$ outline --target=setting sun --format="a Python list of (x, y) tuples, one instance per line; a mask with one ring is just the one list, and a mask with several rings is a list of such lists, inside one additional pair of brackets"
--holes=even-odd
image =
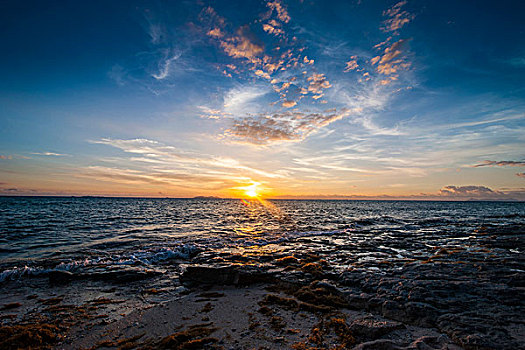
[(245, 188), (245, 194), (246, 196), (254, 198), (259, 196), (258, 192), (257, 191), (257, 183), (254, 183), (254, 184)]

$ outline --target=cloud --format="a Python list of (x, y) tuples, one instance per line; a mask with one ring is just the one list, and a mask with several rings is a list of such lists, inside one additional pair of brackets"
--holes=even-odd
[(525, 66), (525, 57), (515, 57), (506, 61), (506, 63), (517, 67), (521, 67)]
[(400, 29), (406, 24), (413, 20), (415, 16), (406, 11), (402, 10), (402, 7), (408, 2), (405, 0), (399, 2), (391, 7), (391, 8), (383, 12), (383, 16), (388, 17), (383, 23), (383, 26), (380, 28), (385, 32), (392, 32), (396, 33)]
[(347, 62), (346, 61), (346, 66), (344, 70), (344, 72), (347, 72), (358, 69), (359, 68), (356, 58), (357, 60), (357, 56), (350, 56), (351, 60)]
[(269, 80), (271, 79), (270, 75), (262, 70), (255, 70), (254, 73), (256, 75), (264, 78)]
[(495, 166), (499, 166), (504, 167), (502, 166), (521, 167), (525, 167), (525, 161), (495, 161), (487, 160), (482, 163), (474, 165), (472, 166), (475, 167), (484, 167), (488, 166), (490, 167)]
[(439, 196), (446, 197), (468, 199), (476, 199), (481, 200), (485, 199), (489, 200), (493, 199), (494, 200), (510, 199), (509, 194), (501, 191), (496, 191), (484, 186), (468, 185), (470, 186), (456, 186), (450, 185), (442, 188), (439, 192)]
[(231, 114), (223, 111), (219, 109), (213, 109), (206, 106), (197, 106), (197, 108), (201, 110), (204, 114), (199, 115), (201, 118), (214, 119), (220, 119), (231, 116)]
[(210, 30), (209, 30), (207, 34), (208, 35), (212, 37), (220, 38), (224, 36), (220, 28), (214, 28)]
[(35, 195), (39, 191), (32, 189), (10, 188), (1, 188), (0, 191), (0, 193), (10, 195)]
[(273, 11), (276, 11), (278, 19), (285, 23), (288, 23), (291, 19), (285, 7), (277, 0), (276, 0), (272, 2), (267, 2), (267, 6)]
[(337, 113), (313, 113), (293, 112), (277, 113), (255, 117), (248, 117), (235, 120), (231, 128), (225, 131), (225, 134), (235, 138), (252, 144), (261, 145), (282, 141), (299, 141), (321, 128), (350, 114), (350, 111), (345, 109)]
[(380, 194), (376, 195), (354, 194), (349, 195), (339, 194), (325, 195), (327, 194), (301, 195), (282, 195), (274, 197), (276, 198), (299, 199), (333, 199), (376, 200), (435, 200), (458, 201), (480, 200), (497, 201), (512, 201), (516, 200), (521, 201), (525, 201), (525, 191), (522, 189), (512, 189), (503, 191), (496, 191), (484, 186), (455, 186), (452, 185), (444, 187), (436, 193), (423, 193), (407, 195), (396, 195)]
[(303, 60), (304, 63), (310, 65), (314, 64), (315, 61), (312, 59), (308, 59), (308, 58), (306, 55)]
[(260, 63), (260, 59), (258, 56), (264, 52), (264, 48), (261, 44), (253, 42), (253, 36), (250, 31), (248, 26), (242, 26), (237, 31), (235, 36), (220, 38), (220, 46), (222, 47), (226, 54), (234, 58), (243, 58), (254, 64)]
[(257, 112), (261, 109), (257, 101), (257, 100), (265, 96), (270, 90), (261, 85), (241, 85), (229, 90), (224, 97), (223, 112), (235, 115), (242, 113)]
[(403, 48), (406, 44), (406, 40), (402, 39), (387, 47), (386, 47), (383, 53), (383, 55), (374, 57), (369, 61), (373, 65), (377, 65), (377, 72), (384, 75), (391, 75), (396, 73), (400, 70), (410, 67), (410, 63), (404, 60), (402, 56), (403, 52)]
[(298, 102), (294, 101), (287, 100), (282, 103), (282, 106), (287, 108), (294, 107), (294, 106), (298, 104), (296, 103)]
[[(159, 173), (163, 173), (174, 174), (182, 176), (188, 175), (195, 176), (205, 176), (214, 178), (218, 181), (222, 179), (238, 179), (249, 174), (270, 178), (274, 178), (283, 177), (278, 173), (267, 172), (241, 163), (233, 158), (225, 157), (218, 157), (192, 152), (184, 152), (172, 146), (165, 145), (157, 141), (146, 139), (118, 139), (103, 138), (103, 139), (90, 141), (91, 143), (109, 145), (120, 149), (128, 153), (138, 154), (142, 156), (138, 158), (134, 157), (128, 160), (142, 164), (147, 163), (147, 169), (143, 171), (135, 169), (127, 169), (125, 173), (121, 172), (119, 174), (127, 176), (134, 176), (138, 173), (142, 174), (138, 180), (151, 179), (148, 174)], [(154, 181), (165, 181), (166, 176), (160, 176), (154, 175)]]
[(276, 35), (280, 35), (284, 34), (284, 32), (281, 28), (275, 27), (269, 24), (265, 24), (267, 23), (263, 24), (263, 30), (271, 34)]
[[(288, 106), (297, 105), (304, 95), (312, 94), (315, 101), (323, 96), (322, 91), (331, 86), (324, 75), (317, 73), (311, 74), (315, 60), (303, 54), (305, 47), (300, 45), (297, 36), (287, 35), (283, 26), (290, 21), (290, 17), (286, 9), (280, 1), (268, 1), (267, 6), (270, 10), (262, 15), (259, 19), (237, 28), (233, 34), (228, 30), (231, 26), (210, 7), (202, 11), (201, 20), (205, 27), (204, 32), (216, 41), (218, 45), (229, 57), (239, 60), (238, 65), (240, 69), (222, 72), (229, 77), (234, 73), (243, 77), (243, 73), (249, 72), (257, 77), (262, 78), (272, 85), (272, 89), (279, 94), (279, 101), (274, 101), (273, 105)], [(254, 33), (260, 32), (259, 23), (262, 27), (263, 33), (267, 34), (263, 41), (256, 37)]]
[(312, 93), (321, 95), (323, 93), (323, 89), (327, 89), (331, 87), (330, 83), (323, 74), (318, 73), (314, 73), (314, 74), (306, 79), (310, 82), (308, 87), (308, 91), (312, 92)]
[(34, 152), (30, 154), (32, 154), (36, 155), (49, 156), (57, 156), (55, 157), (70, 156), (67, 154), (63, 154), (52, 152)]
[(153, 77), (158, 80), (162, 80), (168, 77), (170, 73), (170, 68), (173, 62), (177, 60), (181, 57), (181, 53), (178, 53), (171, 56), (166, 55), (161, 61), (159, 64), (159, 73), (156, 74), (152, 74), (152, 78)]

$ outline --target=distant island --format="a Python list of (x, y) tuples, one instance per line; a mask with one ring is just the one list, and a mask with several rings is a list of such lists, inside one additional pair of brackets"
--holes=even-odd
[(196, 196), (192, 198), (195, 199), (212, 199), (216, 200), (219, 199), (223, 199), (223, 198), (215, 196)]

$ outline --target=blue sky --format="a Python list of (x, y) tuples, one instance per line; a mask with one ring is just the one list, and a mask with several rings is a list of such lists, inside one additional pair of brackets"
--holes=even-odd
[(0, 40), (3, 50), (0, 60), (0, 192), (6, 194), (83, 194), (186, 197), (197, 195), (238, 196), (246, 187), (254, 185), (266, 197), (306, 198), (525, 199), (525, 28), (522, 17), (525, 5), (517, 1), (320, 1), (270, 1), (172, 1), (53, 2), (5, 1), (0, 6)]

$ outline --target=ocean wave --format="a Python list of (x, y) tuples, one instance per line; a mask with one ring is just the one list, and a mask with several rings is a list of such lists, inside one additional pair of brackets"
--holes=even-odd
[(0, 272), (0, 282), (18, 279), (24, 277), (32, 277), (46, 275), (54, 271), (66, 271), (75, 273), (79, 273), (90, 268), (104, 266), (106, 267), (128, 265), (137, 265), (150, 266), (163, 261), (179, 259), (188, 260), (200, 252), (201, 248), (192, 244), (185, 244), (175, 248), (165, 248), (132, 252), (106, 257), (100, 257), (58, 262), (55, 267), (33, 266), (13, 267)]

